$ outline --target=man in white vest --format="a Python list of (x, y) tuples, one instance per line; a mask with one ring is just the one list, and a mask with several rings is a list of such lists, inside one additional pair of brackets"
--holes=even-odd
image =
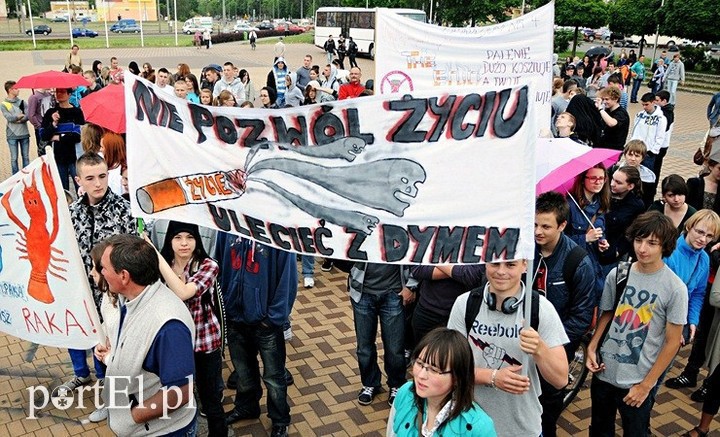
[(104, 395), (108, 410), (108, 425), (118, 435), (194, 435), (196, 428), (196, 408), (193, 401), (194, 349), (194, 323), (184, 303), (159, 280), (160, 276), (157, 253), (151, 245), (139, 237), (127, 234), (114, 235), (103, 242), (107, 245), (101, 259), (102, 273), (111, 291), (121, 295), (120, 321), (116, 332), (106, 333), (113, 339), (117, 339), (112, 348), (107, 345), (96, 345), (96, 357), (107, 365)]

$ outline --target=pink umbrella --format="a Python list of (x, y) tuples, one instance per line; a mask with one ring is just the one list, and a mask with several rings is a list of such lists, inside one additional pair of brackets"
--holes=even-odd
[(81, 107), (86, 121), (90, 122), (116, 133), (122, 133), (126, 132), (125, 102), (124, 85), (119, 85), (111, 84), (100, 90), (92, 93), (82, 99), (81, 103)]
[[(567, 140), (574, 144), (563, 143), (561, 147), (555, 147), (550, 141), (544, 142), (538, 141), (539, 148), (536, 157), (549, 156), (554, 156), (555, 162), (550, 166), (554, 167), (544, 174), (540, 173), (536, 176), (540, 178), (536, 185), (536, 193), (540, 194), (549, 191), (556, 191), (564, 193), (572, 188), (576, 176), (602, 162), (607, 168), (616, 162), (622, 151), (598, 148), (592, 148), (575, 143), (571, 140)], [(540, 167), (541, 162), (535, 166)]]
[(16, 88), (48, 89), (46, 88), (74, 88), (80, 86), (86, 86), (87, 82), (82, 75), (61, 72), (52, 70), (21, 77), (15, 85)]

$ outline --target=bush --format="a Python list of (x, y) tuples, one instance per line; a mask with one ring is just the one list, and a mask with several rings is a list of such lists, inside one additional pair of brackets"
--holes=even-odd
[[(238, 33), (224, 33), (212, 36), (212, 43), (216, 44), (232, 42), (241, 41), (245, 40), (245, 35), (250, 32), (242, 32)], [(259, 39), (271, 37), (285, 36), (285, 30), (258, 30), (256, 32)], [(286, 33), (289, 35), (295, 35), (300, 34), (303, 32), (295, 31), (290, 31)]]
[(699, 63), (696, 67), (695, 71), (700, 71), (707, 72), (713, 74), (720, 74), (720, 59), (709, 56), (706, 56), (704, 60)]
[(554, 53), (559, 53), (568, 51), (570, 43), (573, 39), (574, 35), (574, 31), (564, 30), (555, 30), (554, 35)]
[(689, 71), (693, 71), (697, 69), (697, 67), (705, 61), (707, 57), (704, 48), (688, 47), (684, 47), (681, 52), (681, 57), (686, 69)]

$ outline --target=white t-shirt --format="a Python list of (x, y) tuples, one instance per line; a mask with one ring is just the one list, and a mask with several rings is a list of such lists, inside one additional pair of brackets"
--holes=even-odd
[[(489, 309), (487, 303), (483, 301), (468, 338), (474, 356), (475, 368), (498, 369), (521, 363), (526, 355), (520, 348), (519, 335), (523, 325), (524, 314), (522, 308), (510, 315)], [(475, 384), (474, 399), (493, 420), (498, 436), (537, 436), (542, 433), (541, 418), (542, 408), (538, 399), (541, 392), (537, 368), (531, 359), (528, 374), (530, 381), (530, 390), (521, 395), (517, 395), (482, 385)], [(569, 341), (556, 310), (546, 298), (540, 296), (538, 332), (549, 348), (560, 346)], [(466, 335), (465, 318), (466, 306), (470, 292), (459, 295), (451, 311), (447, 327)]]

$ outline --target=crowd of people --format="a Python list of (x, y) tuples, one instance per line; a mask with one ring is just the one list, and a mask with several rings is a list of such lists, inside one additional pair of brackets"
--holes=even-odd
[[(547, 191), (536, 198), (535, 231), (536, 254), (529, 272), (526, 260), (493, 260), (486, 265), (406, 266), (326, 260), (322, 270), (337, 268), (346, 272), (361, 384), (356, 398), (359, 406), (371, 405), (383, 388), (376, 338), (380, 326), (389, 406), (388, 435), (554, 436), (563, 407), (562, 396), (568, 381), (568, 365), (584, 336), (595, 328), (588, 349), (587, 366), (593, 374), (591, 436), (614, 436), (617, 410), (626, 435), (647, 436), (655, 396), (680, 346), (692, 344), (692, 355), (683, 374), (666, 382), (668, 388), (695, 387), (699, 370), (707, 360), (711, 374), (692, 399), (705, 402), (700, 424), (686, 435), (704, 436), (720, 405), (720, 372), (716, 371), (719, 291), (713, 280), (720, 264), (720, 197), (717, 192), (720, 175), (720, 92), (711, 100), (708, 110), (710, 133), (700, 160), (703, 166), (698, 177), (665, 176), (660, 183), (661, 197), (655, 200), (664, 158), (672, 139), (676, 85), (685, 79), (679, 56), (668, 62), (662, 57), (655, 62), (653, 91), (640, 95), (642, 108), (631, 122), (627, 103), (637, 103), (639, 85), (647, 76), (643, 58), (632, 51), (615, 62), (604, 57), (570, 60), (556, 75), (552, 122), (553, 134), (593, 146), (623, 150), (619, 162), (609, 168), (599, 163), (578, 174), (568, 195)], [(127, 409), (99, 408), (88, 417), (93, 423), (105, 420), (116, 434), (192, 435), (197, 425), (192, 388), (196, 387), (200, 413), (208, 417), (209, 436), (226, 436), (231, 423), (259, 418), (264, 382), (272, 436), (286, 436), (292, 419), (287, 387), (295, 382), (287, 367), (286, 341), (293, 340), (291, 314), (299, 287), (314, 288), (314, 258), (302, 255), (299, 284), (297, 255), (234, 235), (175, 221), (144, 222), (131, 216), (128, 199), (125, 137), (86, 122), (81, 109), (83, 97), (107, 86), (120, 86), (126, 72), (113, 57), (108, 68), (97, 60), (85, 71), (78, 50), (72, 49), (67, 70), (84, 76), (88, 86), (71, 89), (36, 90), (25, 105), (11, 81), (4, 84), (8, 97), (0, 108), (8, 121), (8, 141), (13, 152), (13, 173), (18, 172), (18, 149), (27, 166), (31, 122), (40, 154), (51, 144), (65, 189), (72, 193), (71, 217), (96, 304), (109, 337), (92, 352), (96, 379), (133, 376), (125, 391), (109, 394)], [(365, 82), (344, 37), (326, 42), (327, 65), (315, 65), (309, 53), (294, 71), (286, 62), (284, 42), (279, 40), (264, 84), (258, 84), (231, 62), (207, 65), (197, 76), (182, 62), (175, 71), (131, 62), (127, 70), (153, 83), (153, 89), (201, 105), (270, 109), (354, 98), (372, 94), (372, 80)], [(93, 382), (86, 350), (69, 351), (75, 377), (63, 384), (70, 391)], [(225, 343), (234, 370), (226, 385), (236, 391), (232, 410), (224, 413), (222, 368)], [(532, 314), (523, 313), (523, 301), (532, 295)], [(177, 388), (169, 399), (162, 391), (167, 387)], [(350, 58), (350, 70), (344, 70), (344, 55)]]

